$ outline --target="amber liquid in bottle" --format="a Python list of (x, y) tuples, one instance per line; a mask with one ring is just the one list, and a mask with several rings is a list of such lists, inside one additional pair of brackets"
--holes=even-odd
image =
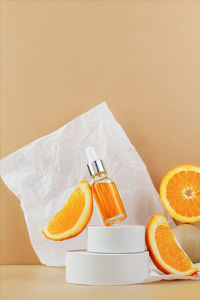
[(104, 223), (104, 224), (108, 226), (121, 221), (125, 219), (127, 216), (123, 205), (118, 191), (116, 186), (112, 179), (107, 177), (106, 173), (95, 175), (93, 179), (94, 181), (92, 185), (92, 192), (93, 194), (99, 210)]

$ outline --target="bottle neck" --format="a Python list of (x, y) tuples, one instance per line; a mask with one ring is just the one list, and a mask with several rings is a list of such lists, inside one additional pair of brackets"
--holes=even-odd
[(108, 178), (106, 170), (105, 172), (101, 172), (96, 174), (91, 177), (94, 183), (94, 181), (97, 182), (95, 181), (100, 181), (104, 179), (107, 179)]

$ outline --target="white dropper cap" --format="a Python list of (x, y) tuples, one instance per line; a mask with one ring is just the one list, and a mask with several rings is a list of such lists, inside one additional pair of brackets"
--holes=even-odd
[(91, 163), (96, 160), (100, 160), (99, 159), (94, 148), (90, 146), (89, 148), (88, 146), (85, 150), (88, 161), (88, 163)]
[(93, 176), (97, 174), (98, 173), (106, 172), (106, 171), (103, 164), (102, 160), (98, 157), (94, 148), (90, 146), (85, 149), (86, 155), (88, 160), (88, 164), (87, 164), (90, 175)]

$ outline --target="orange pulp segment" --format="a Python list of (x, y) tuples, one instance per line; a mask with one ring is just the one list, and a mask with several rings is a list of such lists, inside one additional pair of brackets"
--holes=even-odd
[(92, 195), (91, 190), (89, 184), (85, 181), (80, 181), (76, 189), (72, 193), (65, 204), (61, 210), (56, 213), (54, 217), (53, 217), (42, 231), (45, 236), (49, 239), (54, 240), (62, 240), (71, 238), (77, 235), (82, 232), (89, 222), (91, 217), (93, 208)]
[(167, 174), (163, 179), (160, 188), (160, 197), (163, 204), (168, 213), (177, 221), (191, 223), (200, 221), (200, 167), (195, 166), (191, 165), (182, 165), (171, 170)]
[(173, 232), (172, 232), (166, 219), (162, 214), (157, 214), (152, 217), (147, 226), (145, 235), (147, 247), (150, 253), (150, 255), (155, 265), (162, 271), (167, 274), (181, 274), (185, 276), (189, 276), (194, 274), (199, 271), (195, 265), (191, 261), (178, 242), (175, 238)]

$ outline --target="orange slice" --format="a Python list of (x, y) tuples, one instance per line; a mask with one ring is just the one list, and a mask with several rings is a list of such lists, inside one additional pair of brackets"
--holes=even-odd
[(54, 217), (53, 217), (42, 231), (47, 238), (55, 241), (59, 241), (71, 238), (77, 235), (82, 232), (89, 222), (92, 214), (93, 208), (93, 204), (92, 195), (89, 183), (85, 181), (81, 181), (78, 185), (74, 192), (73, 191), (65, 204), (61, 210), (56, 213)]
[(168, 172), (162, 181), (160, 188), (160, 197), (163, 204), (168, 213), (176, 220), (182, 222), (191, 223), (200, 221), (200, 167), (191, 165), (183, 165), (175, 168)]
[(194, 274), (199, 271), (195, 265), (191, 261), (187, 255), (181, 247), (170, 228), (168, 223), (165, 217), (161, 214), (157, 214), (152, 217), (147, 226), (145, 235), (146, 239), (146, 244), (153, 262), (160, 270), (167, 274), (181, 274), (185, 276), (189, 276)]

